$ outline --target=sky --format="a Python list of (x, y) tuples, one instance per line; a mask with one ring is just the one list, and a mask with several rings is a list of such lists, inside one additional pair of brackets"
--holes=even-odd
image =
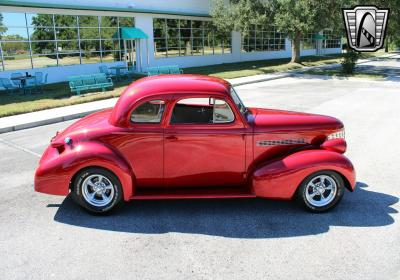
[[(27, 37), (27, 32), (25, 26), (26, 26), (25, 15), (26, 14), (20, 13), (2, 13), (3, 17), (3, 25), (5, 25), (8, 29), (5, 35), (19, 35), (25, 38)], [(28, 23), (31, 22), (32, 17), (36, 15), (34, 14), (27, 14)]]

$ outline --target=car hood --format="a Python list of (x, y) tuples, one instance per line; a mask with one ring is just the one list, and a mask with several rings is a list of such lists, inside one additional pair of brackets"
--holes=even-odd
[(301, 131), (324, 130), (338, 130), (343, 128), (343, 123), (339, 120), (333, 117), (321, 115), (288, 111), (269, 109), (251, 108), (250, 110), (254, 117), (254, 128), (255, 132), (276, 131)]

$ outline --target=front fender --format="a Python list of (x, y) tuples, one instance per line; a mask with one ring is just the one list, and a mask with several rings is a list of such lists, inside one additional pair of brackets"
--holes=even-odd
[(95, 166), (105, 168), (113, 172), (119, 179), (123, 187), (124, 200), (129, 200), (133, 194), (133, 173), (125, 159), (110, 147), (98, 142), (90, 141), (92, 142), (82, 142), (75, 144), (65, 146), (65, 150), (60, 155), (56, 148), (49, 146), (43, 155), (35, 174), (35, 190), (39, 192), (58, 195), (68, 195), (71, 180), (76, 173), (83, 168)]
[(335, 171), (342, 175), (347, 186), (352, 191), (355, 187), (355, 172), (352, 164), (346, 157), (339, 153), (325, 150), (306, 150), (289, 155), (281, 159), (272, 162), (268, 162), (262, 165), (255, 170), (252, 177), (252, 189), (256, 196), (269, 198), (282, 199), (291, 199), (302, 181), (309, 175), (315, 172), (323, 170), (330, 170)]

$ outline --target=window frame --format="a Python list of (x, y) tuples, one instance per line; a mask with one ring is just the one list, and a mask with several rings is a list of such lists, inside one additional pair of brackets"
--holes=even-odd
[(336, 49), (340, 48), (341, 49), (343, 44), (342, 43), (342, 36), (338, 35), (336, 31), (336, 33), (330, 30), (324, 30), (323, 33), (323, 35), (325, 38), (322, 43), (322, 47), (325, 49)]
[[(165, 116), (168, 127), (198, 127), (198, 126), (210, 128), (219, 128), (225, 126), (232, 127), (238, 124), (238, 113), (236, 107), (229, 98), (224, 97), (217, 95), (212, 94), (206, 95), (199, 95), (193, 94), (195, 95), (187, 95), (178, 97), (174, 96), (174, 101), (170, 105), (169, 113)], [(197, 98), (207, 99), (212, 98), (222, 100), (228, 105), (232, 112), (234, 118), (231, 122), (221, 123), (173, 123), (171, 122), (173, 111), (177, 103), (182, 100), (187, 99), (194, 99)]]
[(318, 41), (314, 38), (314, 35), (317, 33), (310, 32), (305, 34), (304, 34), (300, 40), (300, 46), (301, 50), (316, 50), (317, 48)]
[[(153, 37), (154, 55), (155, 59), (160, 59), (174, 57), (191, 56), (218, 55), (232, 54), (232, 36), (231, 32), (225, 33), (220, 45), (219, 46), (217, 37), (221, 36), (217, 34), (210, 24), (213, 21), (205, 20), (198, 20), (177, 18), (169, 19), (170, 18), (155, 17), (153, 20)], [(207, 41), (207, 43), (212, 43), (212, 46), (207, 46), (207, 53), (205, 50), (206, 48), (206, 39), (212, 39)], [(186, 48), (185, 42), (190, 42), (190, 50)], [(177, 24), (172, 25), (168, 23), (176, 19)], [(168, 31), (176, 31), (172, 37)], [(210, 34), (211, 38), (207, 38)], [(175, 42), (172, 45), (171, 42)]]
[[(168, 102), (167, 104), (167, 99), (160, 97), (155, 96), (151, 96), (151, 97), (144, 99), (139, 100), (137, 101), (129, 112), (128, 117), (128, 121), (129, 125), (133, 127), (138, 126), (142, 127), (145, 126), (158, 127), (162, 127), (163, 125), (167, 110)], [(142, 105), (146, 103), (153, 101), (163, 101), (164, 103), (164, 108), (159, 122), (136, 122), (132, 121), (132, 115), (135, 110)]]
[(253, 24), (247, 35), (241, 34), (241, 53), (264, 52), (275, 52), (286, 51), (286, 36), (283, 32), (279, 32), (275, 26), (269, 26), (265, 28), (262, 26)]
[[(133, 24), (126, 24), (130, 26), (135, 26), (135, 16), (105, 15), (101, 13), (97, 14), (80, 14), (72, 12), (70, 13), (65, 11), (60, 13), (38, 12), (5, 11), (2, 15), (13, 14), (25, 19), (18, 24), (6, 24), (3, 19), (3, 25), (9, 29), (16, 25), (22, 30), (26, 30), (26, 37), (19, 40), (9, 40), (2, 38), (0, 40), (0, 71), (4, 71), (45, 68), (52, 67), (61, 67), (67, 65), (80, 65), (85, 64), (122, 61), (121, 52), (122, 54), (121, 42), (120, 38), (112, 39), (108, 36), (102, 37), (103, 33), (112, 29), (118, 29), (122, 26), (125, 26), (125, 21), (131, 21)], [(4, 49), (4, 44), (10, 43), (21, 43), (27, 45), (26, 52), (27, 58), (23, 59), (26, 66), (15, 68), (8, 65), (10, 63), (4, 63), (5, 60), (15, 60), (16, 54), (8, 54)], [(59, 50), (59, 46), (69, 42), (68, 38), (59, 35), (70, 30), (76, 30), (71, 41), (76, 41), (78, 48), (73, 52), (69, 51)], [(48, 17), (49, 23), (36, 26), (32, 24), (33, 17), (44, 15)], [(47, 44), (56, 47), (51, 47), (51, 52), (45, 53), (38, 53), (38, 49), (34, 46), (38, 44)], [(93, 44), (98, 45), (97, 51), (87, 52), (82, 46), (82, 42), (88, 44), (99, 41)], [(67, 16), (75, 20), (71, 25), (60, 25), (59, 20), (62, 16)], [(118, 41), (119, 48), (117, 50), (115, 43), (110, 50), (103, 43), (108, 39)], [(34, 60), (39, 56), (43, 58), (47, 57), (49, 61), (41, 65), (35, 65)], [(103, 18), (114, 18), (114, 22), (112, 27), (104, 26)], [(81, 19), (87, 17), (91, 18), (89, 26), (83, 26)], [(50, 37), (38, 38), (34, 37), (35, 32), (41, 32)], [(92, 30), (94, 33), (87, 38), (82, 34), (85, 30)], [(73, 62), (71, 63), (61, 60), (67, 56), (72, 54)], [(113, 52), (112, 61), (108, 56), (109, 51)], [(90, 55), (90, 59), (87, 59), (86, 55)], [(92, 55), (95, 55), (91, 62)], [(78, 61), (75, 57), (79, 57)]]

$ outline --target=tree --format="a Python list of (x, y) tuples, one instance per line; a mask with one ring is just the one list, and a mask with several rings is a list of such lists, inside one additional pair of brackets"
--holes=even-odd
[(389, 8), (390, 12), (389, 13), (389, 17), (387, 22), (385, 42), (384, 45), (385, 51), (388, 52), (390, 46), (400, 46), (400, 31), (399, 33), (400, 27), (400, 0), (376, 0), (370, 4), (375, 4), (378, 8)]
[(51, 41), (54, 40), (54, 36), (53, 19), (52, 15), (41, 14), (33, 17), (32, 20), (32, 25), (34, 26), (34, 30), (31, 36), (31, 40), (35, 42), (31, 44), (34, 53), (47, 53), (54, 54), (56, 50), (55, 49), (55, 44)]
[(3, 16), (0, 12), (0, 39), (1, 39), (3, 34), (7, 31), (7, 27), (3, 26)]
[(253, 25), (269, 25), (268, 17), (270, 19), (269, 12), (273, 9), (269, 8), (273, 1), (262, 2), (259, 0), (239, 0), (231, 1), (230, 5), (226, 5), (223, 0), (218, 0), (214, 2), (214, 6), (211, 12), (211, 16), (213, 17), (213, 23), (216, 28), (218, 33), (226, 34), (232, 31), (237, 31), (242, 33), (242, 35), (248, 35)]
[(291, 41), (292, 49), (292, 58), (291, 62), (300, 63), (300, 42), (302, 35), (311, 32), (315, 32), (315, 21), (318, 16), (317, 12), (315, 8), (316, 5), (310, 1), (306, 1), (300, 0), (301, 1), (289, 0), (278, 0), (274, 20), (277, 26), (278, 30), (286, 32)]
[(313, 0), (276, 0), (276, 4), (274, 14), (274, 22), (280, 32), (286, 32), (292, 44), (292, 57), (291, 62), (300, 63), (300, 42), (302, 37), (308, 33), (316, 33), (324, 29), (328, 28), (334, 31), (343, 28), (342, 11), (343, 5), (348, 1), (338, 0), (327, 1)]
[(300, 43), (302, 36), (311, 33), (315, 33), (327, 28), (335, 31), (343, 27), (342, 10), (343, 5), (350, 0), (333, 0), (329, 1), (313, 0), (270, 0), (266, 1), (254, 0), (234, 0), (228, 6), (222, 1), (216, 2), (211, 14), (214, 19), (214, 24), (218, 30), (233, 30), (241, 32), (242, 36), (246, 35), (254, 24), (266, 27), (269, 25), (275, 25), (278, 31), (287, 34), (292, 43), (292, 57), (291, 62), (300, 63)]
[(23, 42), (22, 40), (26, 40), (27, 39), (19, 35), (6, 35), (1, 38), (5, 41), (2, 42), (2, 50), (4, 53), (4, 55), (9, 55), (9, 56), (13, 55), (17, 53), (23, 54), (28, 52), (29, 50), (29, 45)]
[[(54, 20), (55, 30), (53, 26), (53, 16), (46, 14), (37, 14), (32, 19), (32, 24), (34, 28), (31, 38), (33, 42), (32, 47), (35, 53), (46, 54), (52, 58), (54, 53), (59, 52), (64, 53), (58, 55), (60, 59), (65, 56), (78, 56), (80, 47), (85, 51), (85, 55), (90, 55), (90, 51), (100, 51), (99, 38), (98, 17), (92, 16), (81, 16), (79, 17), (81, 29), (80, 30), (81, 46), (78, 46), (78, 25), (76, 16), (66, 15), (55, 15)], [(102, 24), (106, 26), (114, 24), (117, 19), (105, 17), (104, 16)], [(109, 40), (116, 31), (116, 30), (110, 28), (102, 30)], [(55, 37), (57, 40), (57, 44), (58, 50), (54, 49), (56, 48), (54, 41)], [(107, 42), (107, 47), (111, 49), (110, 43)]]

